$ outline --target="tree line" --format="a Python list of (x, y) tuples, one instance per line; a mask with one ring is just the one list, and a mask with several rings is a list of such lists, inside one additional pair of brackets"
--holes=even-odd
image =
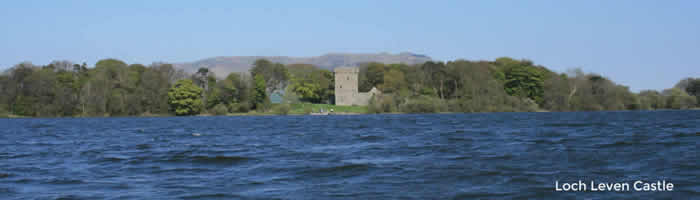
[[(130, 64), (114, 59), (99, 60), (93, 67), (66, 61), (55, 61), (41, 67), (28, 62), (17, 64), (0, 75), (0, 115), (9, 115), (41, 117), (84, 116), (188, 115), (207, 113), (217, 115), (230, 113), (265, 112), (289, 109), (289, 104), (304, 103), (334, 104), (334, 76), (331, 71), (306, 64), (285, 65), (258, 59), (248, 73), (232, 73), (220, 79), (205, 67), (191, 74), (175, 68), (168, 63), (154, 63), (150, 65)], [(383, 94), (372, 98), (368, 110), (373, 113), (394, 112), (502, 112), (525, 111), (584, 111), (617, 110), (685, 109), (697, 107), (700, 100), (700, 78), (689, 78), (682, 80), (673, 88), (660, 91), (647, 90), (636, 93), (598, 74), (585, 73), (577, 69), (560, 74), (527, 60), (517, 60), (509, 58), (500, 58), (493, 61), (476, 61), (458, 60), (446, 62), (429, 62), (413, 65), (397, 64), (367, 63), (360, 66), (359, 88), (362, 93), (376, 86)], [(280, 94), (284, 102), (280, 105), (272, 105), (270, 98), (272, 93)]]
[(369, 108), (373, 113), (392, 112), (508, 112), (531, 111), (583, 111), (628, 110), (679, 109), (687, 109), (699, 106), (700, 98), (700, 79), (688, 77), (672, 88), (661, 91), (645, 90), (638, 93), (631, 92), (627, 86), (620, 85), (601, 75), (593, 73), (585, 73), (579, 69), (573, 69), (563, 73), (558, 73), (527, 60), (520, 60), (504, 57), (491, 61), (478, 61), (458, 60), (446, 62), (428, 62), (416, 65), (370, 63), (360, 67), (360, 91), (368, 91), (372, 86), (388, 94), (373, 98)]

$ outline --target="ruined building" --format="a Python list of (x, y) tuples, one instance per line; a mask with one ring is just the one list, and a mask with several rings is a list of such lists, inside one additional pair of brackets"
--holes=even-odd
[(367, 105), (372, 96), (377, 95), (382, 93), (373, 87), (369, 92), (363, 93), (358, 92), (358, 79), (359, 69), (355, 67), (339, 67), (334, 69), (335, 77), (335, 105)]

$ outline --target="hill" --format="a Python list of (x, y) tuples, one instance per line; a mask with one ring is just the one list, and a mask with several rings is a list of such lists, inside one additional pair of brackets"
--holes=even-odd
[(311, 64), (322, 68), (331, 70), (340, 66), (353, 66), (370, 62), (378, 62), (388, 64), (400, 63), (411, 64), (423, 63), (432, 59), (428, 56), (405, 52), (404, 53), (394, 54), (387, 53), (367, 54), (339, 53), (333, 53), (312, 57), (298, 57), (276, 56), (227, 56), (208, 58), (193, 62), (175, 64), (175, 67), (183, 69), (188, 72), (193, 72), (202, 67), (208, 68), (216, 74), (220, 76), (225, 76), (232, 72), (248, 72), (254, 62), (259, 59), (266, 59), (275, 62), (285, 64)]

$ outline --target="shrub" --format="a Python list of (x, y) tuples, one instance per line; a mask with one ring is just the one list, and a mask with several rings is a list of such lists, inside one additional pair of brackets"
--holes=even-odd
[(210, 109), (209, 113), (213, 115), (226, 115), (228, 112), (228, 108), (223, 104), (218, 104), (211, 109)]
[(288, 104), (280, 104), (273, 107), (273, 112), (276, 114), (282, 115), (286, 115), (290, 112), (291, 108), (292, 107)]
[(368, 113), (374, 114), (381, 113), (396, 112), (397, 108), (396, 104), (394, 100), (394, 97), (390, 95), (379, 95), (377, 96), (373, 96), (370, 100), (368, 106)]
[(228, 106), (228, 108), (229, 112), (233, 113), (237, 112), (246, 113), (250, 111), (250, 104), (247, 102), (242, 102), (240, 103), (233, 103)]
[(407, 99), (405, 103), (401, 104), (400, 109), (402, 112), (413, 113), (431, 113), (440, 112), (446, 110), (446, 104), (441, 100), (436, 98), (432, 98), (427, 96), (418, 96), (418, 97)]
[(0, 115), (4, 115), (7, 114), (7, 110), (6, 110), (4, 105), (0, 104)]

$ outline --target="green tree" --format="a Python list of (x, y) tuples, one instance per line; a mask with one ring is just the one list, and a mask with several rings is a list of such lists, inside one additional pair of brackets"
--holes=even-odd
[(647, 110), (664, 109), (666, 106), (666, 101), (662, 95), (657, 91), (651, 90), (644, 90), (639, 93), (640, 107), (642, 109)]
[(127, 108), (127, 101), (129, 89), (128, 69), (128, 65), (122, 61), (114, 59), (105, 59), (97, 62), (94, 69), (90, 70), (89, 75), (90, 78), (84, 86), (83, 90), (84, 96), (81, 101), (86, 105), (87, 105), (85, 109), (89, 114), (98, 116), (111, 115), (128, 115)]
[(441, 100), (446, 98), (445, 90), (445, 86), (446, 82), (448, 82), (447, 78), (449, 73), (444, 63), (440, 62), (435, 62), (429, 61), (425, 63), (421, 68), (425, 71), (424, 76), (425, 74), (425, 79), (428, 84), (433, 89), (431, 90), (436, 91)]
[(530, 98), (539, 104), (543, 102), (542, 98), (544, 93), (543, 86), (544, 88), (544, 78), (543, 74), (534, 67), (526, 65), (518, 65), (510, 68), (505, 72), (505, 91), (510, 95)]
[(299, 96), (300, 100), (313, 103), (332, 103), (331, 101), (334, 96), (334, 78), (333, 73), (327, 70), (318, 68), (312, 65), (300, 64), (288, 65), (289, 72), (291, 77), (291, 83), (287, 89)]
[(142, 103), (145, 113), (152, 114), (165, 114), (169, 112), (168, 96), (168, 92), (171, 86), (171, 76), (176, 70), (169, 64), (154, 63), (147, 68), (141, 75), (141, 84), (140, 89), (142, 92)]
[(383, 63), (379, 63), (373, 62), (366, 65), (365, 70), (360, 70), (360, 77), (365, 77), (357, 79), (360, 83), (358, 90), (362, 91), (369, 91), (373, 87), (378, 87), (384, 83), (384, 76), (385, 66)]
[(4, 95), (0, 95), (0, 115), (3, 115), (8, 113), (10, 109), (8, 104), (10, 95), (6, 95), (10, 93), (9, 82), (10, 84), (9, 78), (8, 76), (4, 74), (0, 74), (0, 94), (6, 94)]
[(270, 102), (270, 100), (266, 92), (266, 82), (262, 75), (260, 74), (259, 74), (254, 77), (253, 99), (254, 101), (254, 108), (262, 111), (266, 111)]
[(201, 99), (201, 95), (202, 89), (197, 86), (193, 84), (192, 80), (187, 79), (183, 79), (176, 82), (174, 86), (169, 89), (168, 96), (168, 102), (170, 106), (172, 111), (178, 116), (187, 115), (194, 115), (199, 113), (203, 107), (203, 103)]
[(569, 103), (568, 101), (571, 90), (570, 82), (566, 74), (556, 75), (558, 74), (554, 74), (549, 78), (544, 81), (543, 88), (544, 91), (543, 96), (543, 101), (541, 105), (544, 109), (554, 111), (566, 111), (570, 110)]
[(283, 89), (287, 86), (290, 75), (286, 67), (279, 63), (273, 63), (267, 60), (263, 59), (259, 59), (254, 62), (253, 66), (250, 70), (251, 76), (255, 77), (260, 74), (265, 81), (266, 85), (266, 91), (269, 93), (279, 90)]
[(700, 78), (687, 78), (678, 83), (675, 87), (679, 88), (683, 90), (691, 96), (695, 96), (698, 104), (697, 106), (700, 107)]
[(667, 96), (667, 107), (671, 109), (685, 109), (692, 108), (697, 103), (695, 98), (689, 95), (684, 91), (678, 88), (672, 88), (664, 91), (663, 94)]
[(230, 73), (224, 80), (218, 81), (214, 87), (213, 91), (211, 93), (208, 104), (213, 105), (222, 104), (228, 106), (235, 103), (239, 102), (238, 89), (238, 84), (240, 84), (240, 75), (236, 73)]
[(2, 93), (4, 94), (8, 100), (9, 111), (14, 114), (22, 115), (33, 114), (33, 110), (32, 112), (28, 105), (33, 102), (27, 102), (27, 99), (31, 99), (31, 97), (27, 98), (31, 92), (31, 88), (32, 82), (30, 78), (34, 72), (37, 68), (33, 64), (26, 62), (14, 66), (13, 68), (9, 70), (9, 80), (7, 80), (6, 93)]
[(303, 101), (315, 103), (319, 103), (320, 101), (320, 87), (319, 85), (314, 83), (310, 80), (302, 80), (300, 81), (294, 81), (293, 85), (290, 86), (293, 88), (292, 91), (299, 95), (300, 99)]
[(397, 93), (403, 89), (407, 87), (407, 86), (404, 74), (401, 70), (397, 69), (392, 69), (385, 73), (384, 74), (384, 82), (380, 90), (385, 93)]

